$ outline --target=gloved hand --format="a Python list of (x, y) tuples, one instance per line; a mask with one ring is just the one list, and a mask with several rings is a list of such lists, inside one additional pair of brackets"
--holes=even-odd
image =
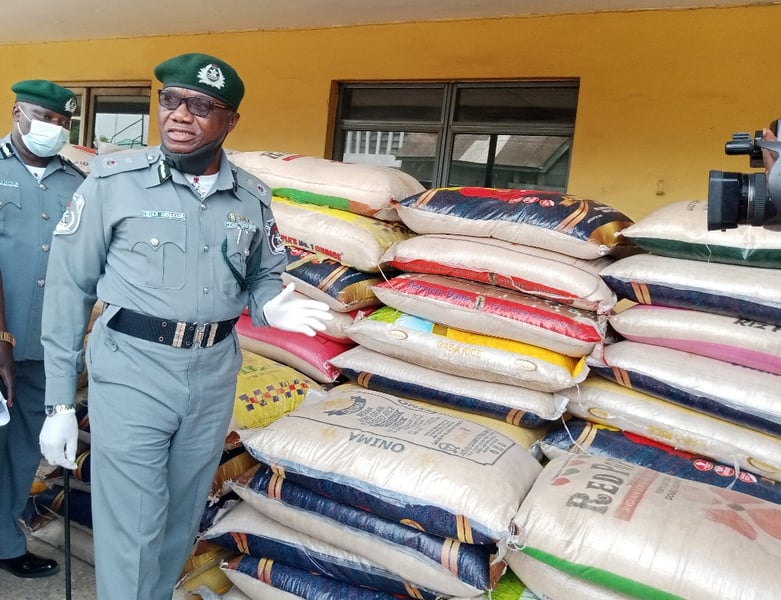
[(39, 442), (42, 454), (49, 463), (69, 469), (77, 469), (75, 458), (78, 440), (78, 426), (75, 412), (47, 416), (39, 436)]
[(328, 305), (319, 301), (294, 296), (295, 286), (292, 282), (286, 286), (280, 293), (268, 301), (263, 307), (263, 312), (268, 323), (273, 327), (284, 330), (303, 333), (311, 337), (315, 335), (317, 331), (322, 331), (326, 329), (325, 321), (333, 319), (333, 315), (328, 311)]

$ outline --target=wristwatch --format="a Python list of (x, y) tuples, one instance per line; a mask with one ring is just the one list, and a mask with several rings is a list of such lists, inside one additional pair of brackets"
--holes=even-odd
[(15, 337), (10, 333), (6, 331), (0, 331), (0, 342), (9, 342), (12, 348), (15, 346)]
[(75, 413), (75, 408), (74, 404), (58, 404), (54, 405), (45, 405), (45, 412), (46, 416), (52, 416), (62, 414)]

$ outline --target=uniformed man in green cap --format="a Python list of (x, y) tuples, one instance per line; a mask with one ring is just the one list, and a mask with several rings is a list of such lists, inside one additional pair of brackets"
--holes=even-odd
[(12, 131), (0, 143), (0, 270), (4, 281), (6, 326), (0, 333), (0, 345), (4, 354), (13, 353), (15, 377), (15, 393), (9, 394), (10, 422), (0, 429), (0, 567), (20, 577), (39, 577), (55, 574), (59, 567), (54, 560), (39, 557), (27, 551), (26, 538), (18, 523), (40, 460), (38, 436), (44, 421), (44, 352), (41, 343), (41, 314), (52, 233), (74, 192), (83, 181), (83, 174), (69, 162), (57, 155), (69, 138), (70, 123), (78, 102), (73, 92), (49, 80), (22, 80), (11, 87), (16, 96), (12, 111)]
[(234, 69), (222, 60), (202, 54), (184, 54), (157, 65), (155, 75), (164, 84), (158, 94), (160, 147), (95, 157), (90, 164), (90, 173), (55, 230), (43, 321), (47, 379), (46, 405), (54, 407), (41, 432), (41, 448), (48, 461), (73, 468), (77, 431), (73, 405), (83, 337), (93, 303), (99, 297), (107, 308), (94, 324), (87, 347), (92, 473), (91, 492), (98, 600), (168, 600), (190, 552), (222, 452), (231, 415), (241, 355), (233, 325), (246, 306), (255, 324), (314, 334), (330, 316), (326, 303), (293, 298), (291, 286), (282, 291), (281, 276), (287, 258), (270, 208), (271, 192), (261, 181), (229, 163), (221, 145), (237, 124), (244, 86)]

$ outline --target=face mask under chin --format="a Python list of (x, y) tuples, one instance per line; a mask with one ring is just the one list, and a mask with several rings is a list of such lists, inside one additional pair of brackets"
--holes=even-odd
[(180, 172), (192, 175), (202, 175), (221, 150), (223, 139), (220, 139), (203, 146), (189, 153), (178, 153), (172, 152), (166, 148), (163, 143), (160, 147), (162, 153), (169, 164)]

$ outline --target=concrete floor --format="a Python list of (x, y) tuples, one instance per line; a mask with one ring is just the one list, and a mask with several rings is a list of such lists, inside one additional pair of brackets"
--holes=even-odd
[[(62, 600), (66, 598), (65, 570), (64, 552), (60, 549), (28, 534), (28, 550), (36, 554), (57, 560), (60, 565), (60, 571), (55, 576), (33, 579), (19, 578), (4, 570), (0, 570), (0, 600)], [(94, 574), (94, 568), (88, 563), (72, 556), (71, 561), (71, 600), (96, 600)]]

